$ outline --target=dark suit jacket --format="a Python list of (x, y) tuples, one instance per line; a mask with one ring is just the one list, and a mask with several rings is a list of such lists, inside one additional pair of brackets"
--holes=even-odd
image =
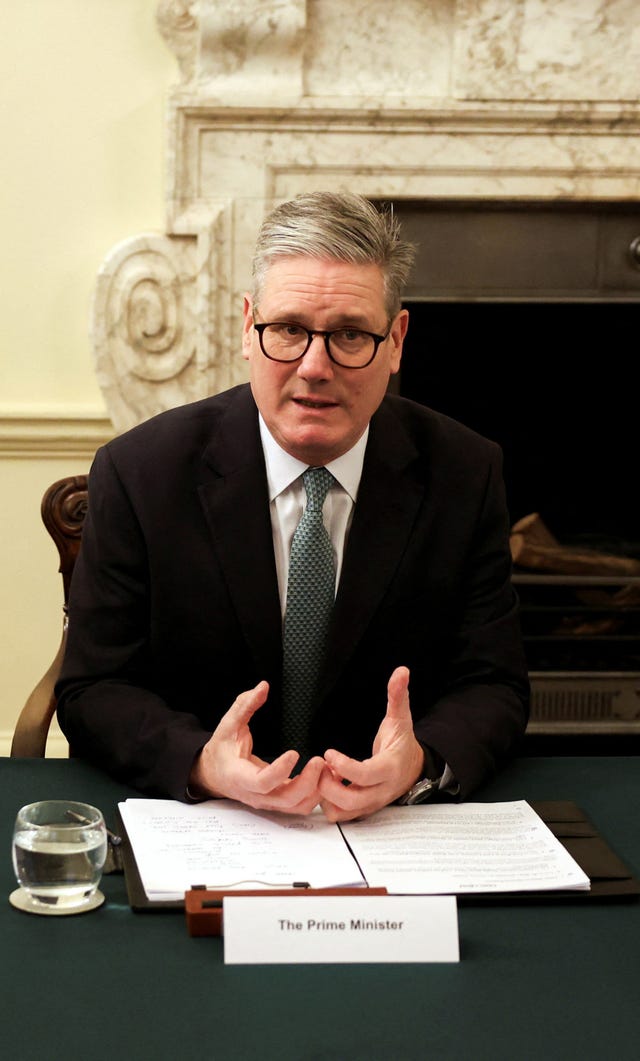
[[(90, 477), (89, 508), (71, 590), (68, 647), (57, 691), (59, 721), (75, 754), (88, 758), (143, 791), (183, 798), (192, 761), (238, 693), (267, 678), (271, 688), (267, 704), (255, 714), (251, 727), (255, 752), (266, 759), (280, 753), (281, 621), (264, 464), (255, 405), (248, 385), (159, 415), (110, 442), (97, 453)], [(372, 419), (361, 482), (334, 611), (326, 669), (318, 689), (312, 739), (316, 753), (332, 746), (357, 758), (368, 757), (386, 706), (386, 684), (396, 665), (411, 669), (410, 695), (417, 736), (450, 763), (465, 797), (512, 751), (525, 729), (528, 686), (510, 572), (508, 525), (498, 447), (442, 415), (404, 399), (387, 397)]]

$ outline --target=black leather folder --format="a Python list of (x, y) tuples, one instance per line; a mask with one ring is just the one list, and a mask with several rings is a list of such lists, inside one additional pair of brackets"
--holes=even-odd
[[(591, 883), (590, 889), (504, 892), (462, 894), (457, 897), (460, 905), (530, 903), (635, 900), (640, 896), (640, 881), (611, 849), (583, 811), (572, 801), (530, 801), (531, 806), (588, 876)], [(130, 908), (138, 912), (184, 909), (184, 900), (153, 901), (148, 899), (142, 884), (133, 852), (121, 818), (118, 814), (122, 842), (122, 859)]]
[(490, 902), (506, 904), (516, 902), (540, 903), (545, 902), (570, 902), (628, 900), (637, 900), (640, 895), (640, 882), (607, 843), (587, 816), (574, 801), (529, 801), (531, 806), (566, 849), (590, 879), (591, 887), (587, 890), (560, 890), (463, 895), (458, 897), (458, 902), (466, 904)]

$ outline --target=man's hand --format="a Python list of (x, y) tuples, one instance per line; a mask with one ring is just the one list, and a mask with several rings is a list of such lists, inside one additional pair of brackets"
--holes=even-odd
[[(320, 777), (319, 784), (322, 808), (327, 819), (334, 822), (351, 820), (369, 815), (392, 802), (409, 789), (420, 776), (424, 765), (424, 752), (414, 734), (409, 704), (409, 670), (405, 667), (398, 667), (393, 673), (388, 684), (387, 711), (375, 737), (372, 758), (362, 761), (352, 759), (333, 749), (325, 752), (324, 760), (328, 767)], [(349, 781), (348, 785), (343, 785), (343, 779)]]
[(300, 755), (294, 750), (286, 751), (270, 764), (252, 754), (253, 742), (249, 726), (252, 716), (266, 701), (269, 689), (268, 682), (262, 681), (254, 689), (241, 693), (223, 718), (195, 761), (189, 779), (189, 790), (202, 797), (223, 797), (239, 801), (255, 809), (302, 814), (309, 814), (319, 802), (318, 780), (325, 766), (324, 760), (318, 756), (310, 759), (300, 774), (292, 779), (290, 775)]

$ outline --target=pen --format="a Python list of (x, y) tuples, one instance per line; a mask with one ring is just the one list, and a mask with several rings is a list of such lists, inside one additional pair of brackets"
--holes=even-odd
[[(70, 809), (65, 810), (66, 817), (80, 824), (89, 825), (93, 824), (84, 816)], [(122, 842), (122, 838), (108, 829), (106, 827), (106, 834), (109, 842), (115, 847), (119, 846)]]

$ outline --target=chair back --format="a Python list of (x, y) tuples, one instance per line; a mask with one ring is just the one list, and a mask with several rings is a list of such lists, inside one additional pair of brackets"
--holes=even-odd
[(82, 530), (87, 508), (87, 475), (67, 476), (55, 482), (46, 490), (41, 503), (41, 517), (57, 548), (59, 559), (59, 569), (63, 582), (63, 624), (60, 645), (53, 661), (30, 695), (22, 709), (15, 728), (10, 756), (44, 757), (47, 737), (56, 706), (54, 687), (60, 672), (66, 643), (68, 597), (72, 573), (80, 547)]

